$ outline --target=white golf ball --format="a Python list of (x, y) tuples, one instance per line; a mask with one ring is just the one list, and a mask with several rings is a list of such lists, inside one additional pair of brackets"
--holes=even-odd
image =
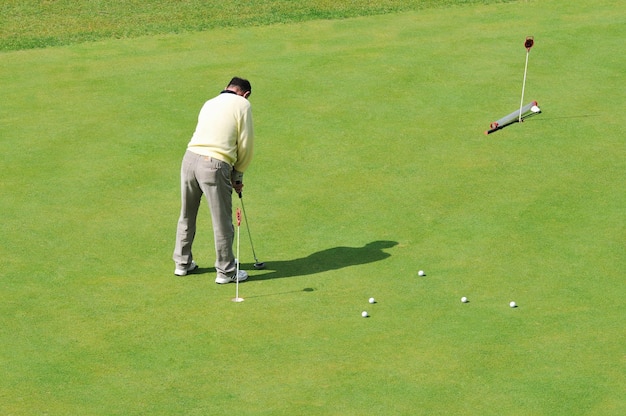
[(468, 301), (467, 297), (462, 297), (461, 300), (462, 303), (467, 303)]
[(422, 270), (421, 269), (418, 273), (419, 276), (425, 276), (425, 272)]
[(361, 314), (361, 316), (365, 318), (368, 317), (368, 313), (365, 311), (364, 310)]
[(541, 111), (539, 107), (535, 105), (531, 107), (531, 111), (534, 113), (537, 113)]
[(517, 302), (511, 301), (509, 305), (511, 308), (515, 308), (517, 306), (516, 303)]
[(370, 299), (369, 297), (369, 302), (370, 304), (374, 304), (376, 302), (375, 299), (376, 298), (371, 297)]

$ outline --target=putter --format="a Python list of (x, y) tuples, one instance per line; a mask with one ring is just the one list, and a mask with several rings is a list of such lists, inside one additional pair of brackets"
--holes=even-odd
[(250, 228), (248, 223), (247, 216), (241, 192), (239, 192), (238, 195), (240, 200), (244, 218), (252, 250), (253, 256), (255, 260), (254, 267), (255, 269), (260, 270), (265, 268), (265, 263), (259, 261), (256, 255), (250, 231)]
[[(236, 211), (237, 225), (237, 246), (236, 250), (237, 254), (236, 254), (239, 259), (240, 237), (241, 211), (238, 207)], [(236, 296), (231, 300), (234, 302), (242, 302), (245, 300), (239, 296), (239, 261), (237, 260), (236, 267)]]
[(528, 36), (525, 41), (524, 45), (527, 50), (525, 66), (524, 73), (522, 91), (518, 121), (520, 124), (523, 120), (522, 116), (523, 110), (524, 93), (526, 81), (529, 55), (530, 50), (534, 44), (534, 39), (532, 36)]

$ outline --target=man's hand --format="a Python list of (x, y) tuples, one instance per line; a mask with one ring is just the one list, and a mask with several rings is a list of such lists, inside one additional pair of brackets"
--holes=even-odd
[(236, 193), (241, 194), (244, 184), (240, 181), (233, 181), (232, 185)]

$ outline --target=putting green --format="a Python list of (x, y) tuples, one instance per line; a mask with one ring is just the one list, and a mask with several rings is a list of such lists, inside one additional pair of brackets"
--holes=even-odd
[[(206, 415), (369, 414), (624, 414), (623, 302), (625, 174), (623, 123), (624, 57), (620, 54), (626, 27), (612, 0), (585, 5), (561, 0), (460, 7), (359, 18), (257, 27), (218, 29), (196, 34), (165, 35), (0, 54), (0, 152), (2, 159), (1, 201), (0, 358), (5, 375), (0, 382), (0, 414)], [(179, 206), (178, 171), (201, 104), (219, 91), (233, 74), (247, 77), (254, 83), (252, 100), (256, 126), (256, 157), (246, 177), (245, 203), (257, 256), (268, 268), (255, 271), (245, 231), (241, 233), (241, 256), (252, 278), (239, 286), (245, 302), (233, 304), (235, 285), (214, 285), (212, 236), (207, 209), (202, 213), (195, 252), (200, 271), (184, 278), (174, 278), (171, 255)], [(525, 97), (539, 102), (543, 113), (485, 137), (489, 123), (519, 108), (525, 53), (524, 38), (533, 34)]]

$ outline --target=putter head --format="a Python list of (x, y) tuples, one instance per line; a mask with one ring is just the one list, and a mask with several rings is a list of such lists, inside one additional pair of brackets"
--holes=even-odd
[(263, 262), (256, 262), (253, 267), (257, 270), (260, 270), (265, 268), (265, 263)]

